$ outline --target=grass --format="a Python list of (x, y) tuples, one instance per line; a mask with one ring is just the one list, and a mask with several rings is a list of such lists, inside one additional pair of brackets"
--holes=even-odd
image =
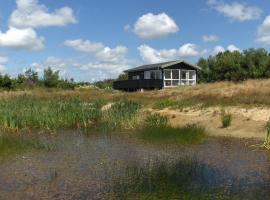
[(128, 164), (125, 169), (120, 169), (125, 175), (116, 175), (119, 173), (111, 173), (109, 179), (110, 186), (108, 187), (109, 191), (109, 197), (113, 199), (144, 200), (154, 200), (158, 199), (163, 200), (175, 199), (188, 200), (195, 200), (199, 199), (203, 200), (222, 199), (242, 199), (239, 197), (234, 197), (234, 195), (229, 193), (230, 192), (228, 188), (212, 188), (208, 186), (205, 177), (205, 171), (207, 166), (194, 160), (196, 159), (184, 158), (178, 159), (176, 158), (174, 162), (167, 160), (152, 160), (144, 166), (140, 163), (136, 163)]
[(191, 107), (198, 104), (197, 102), (193, 101), (178, 101), (167, 99), (161, 99), (163, 100), (159, 100), (154, 103), (153, 108), (156, 109), (163, 109), (167, 108), (176, 109), (182, 109), (187, 107)]
[(232, 119), (232, 115), (229, 113), (227, 113), (223, 110), (221, 114), (221, 116), (222, 128), (226, 128), (230, 126), (231, 124)]
[(127, 129), (135, 129), (137, 126), (139, 110), (141, 106), (140, 104), (134, 101), (124, 99), (112, 104), (111, 108), (104, 112), (101, 126), (108, 131), (113, 131)]
[(202, 141), (202, 139), (206, 137), (206, 130), (202, 127), (194, 124), (190, 124), (182, 127), (173, 127), (168, 124), (168, 119), (166, 116), (162, 116), (158, 114), (152, 114), (154, 115), (149, 115), (145, 120), (145, 124), (142, 130), (141, 131), (141, 135), (142, 139), (147, 140), (145, 141), (164, 143), (178, 143), (185, 144), (194, 143)]
[(263, 145), (266, 149), (270, 150), (270, 119), (266, 124), (266, 136), (265, 141)]
[(53, 143), (44, 138), (40, 138), (36, 136), (32, 136), (20, 134), (3, 134), (1, 135), (0, 136), (0, 156), (4, 156), (16, 153), (21, 153), (26, 151), (35, 149), (36, 150), (45, 150), (49, 151), (50, 150), (54, 150), (57, 146)]
[(88, 128), (101, 118), (101, 109), (102, 103), (101, 101), (97, 101), (90, 103), (85, 103), (79, 99), (75, 98), (68, 100), (50, 99), (52, 100), (39, 100), (34, 98), (30, 96), (22, 95), (24, 96), (17, 96), (11, 99), (9, 98), (2, 98), (0, 102), (0, 126), (2, 130), (12, 130), (17, 131), (25, 129), (35, 129), (52, 130), (56, 130), (60, 128)]

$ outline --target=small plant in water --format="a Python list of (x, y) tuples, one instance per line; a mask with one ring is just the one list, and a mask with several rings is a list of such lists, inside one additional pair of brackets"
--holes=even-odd
[(264, 144), (263, 144), (265, 148), (268, 148), (266, 149), (270, 150), (270, 119), (266, 124), (266, 136)]
[(192, 143), (201, 141), (206, 135), (206, 132), (204, 127), (194, 124), (188, 124), (182, 127), (172, 127), (168, 122), (168, 117), (157, 114), (154, 114), (147, 116), (145, 120), (145, 123), (141, 132), (142, 138), (148, 141), (166, 143), (166, 142), (181, 143)]
[(223, 110), (222, 109), (221, 116), (222, 128), (226, 128), (230, 126), (231, 124), (232, 119), (232, 115), (229, 113), (227, 113)]

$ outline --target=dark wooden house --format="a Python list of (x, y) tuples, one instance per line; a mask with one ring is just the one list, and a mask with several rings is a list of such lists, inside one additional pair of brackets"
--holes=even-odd
[(195, 85), (197, 82), (197, 71), (201, 69), (197, 66), (183, 61), (172, 61), (168, 62), (145, 65), (134, 68), (124, 71), (124, 72), (128, 74), (128, 80), (120, 81), (115, 81), (113, 84), (114, 89), (132, 91), (143, 89), (160, 89), (180, 86), (185, 85)]

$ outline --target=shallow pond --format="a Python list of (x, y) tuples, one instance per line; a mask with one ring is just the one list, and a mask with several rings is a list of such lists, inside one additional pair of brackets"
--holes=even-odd
[[(270, 199), (270, 171), (269, 152), (252, 148), (251, 145), (259, 142), (252, 140), (221, 138), (211, 138), (199, 144), (189, 145), (169, 145), (151, 144), (129, 137), (106, 135), (95, 135), (87, 136), (81, 133), (68, 131), (53, 138), (57, 143), (57, 149), (53, 151), (35, 151), (14, 155), (7, 158), (1, 158), (0, 171), (0, 199), (26, 200), (37, 199), (65, 199), (69, 200), (104, 199), (172, 199), (170, 194), (163, 196), (162, 193), (166, 193), (169, 188), (176, 188), (182, 191), (173, 191), (175, 199)], [(160, 182), (161, 187), (152, 181)], [(146, 184), (144, 180), (150, 180)], [(139, 177), (143, 175), (146, 179)], [(166, 191), (156, 191), (164, 189)]]

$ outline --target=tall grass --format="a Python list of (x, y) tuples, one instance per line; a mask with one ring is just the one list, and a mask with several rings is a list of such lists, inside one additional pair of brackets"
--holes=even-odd
[(266, 149), (270, 150), (270, 119), (266, 124), (266, 136), (265, 141), (263, 145)]
[(111, 105), (113, 106), (109, 109), (103, 113), (103, 121), (102, 125), (104, 129), (112, 131), (118, 130), (129, 129), (135, 129), (137, 125), (139, 114), (140, 104), (134, 101), (128, 100), (121, 100)]
[(221, 118), (222, 128), (226, 128), (230, 126), (231, 124), (232, 119), (232, 115), (230, 113), (226, 113), (223, 109), (221, 113)]
[(203, 127), (193, 124), (189, 124), (185, 126), (181, 127), (172, 127), (172, 126), (168, 124), (168, 119), (166, 116), (162, 116), (158, 114), (151, 114), (153, 115), (149, 115), (145, 120), (145, 124), (141, 132), (142, 139), (153, 142), (159, 142), (164, 143), (168, 142), (179, 143), (192, 143), (199, 142), (204, 138), (206, 137), (206, 131)]
[(154, 103), (153, 108), (156, 109), (162, 109), (169, 108), (178, 109), (182, 109), (187, 107), (191, 107), (195, 105), (197, 105), (200, 103), (193, 101), (181, 101), (181, 100), (179, 101), (167, 99), (160, 99), (162, 100), (158, 100)]
[(24, 95), (25, 96), (17, 96), (13, 98), (2, 98), (0, 102), (0, 125), (1, 129), (15, 130), (30, 129), (42, 129), (53, 130), (61, 128), (86, 128), (91, 126), (95, 122), (100, 119), (101, 115), (101, 110), (102, 102), (98, 101), (91, 103), (86, 104), (79, 99), (74, 98), (69, 100), (52, 99), (50, 100), (39, 100), (32, 97)]

